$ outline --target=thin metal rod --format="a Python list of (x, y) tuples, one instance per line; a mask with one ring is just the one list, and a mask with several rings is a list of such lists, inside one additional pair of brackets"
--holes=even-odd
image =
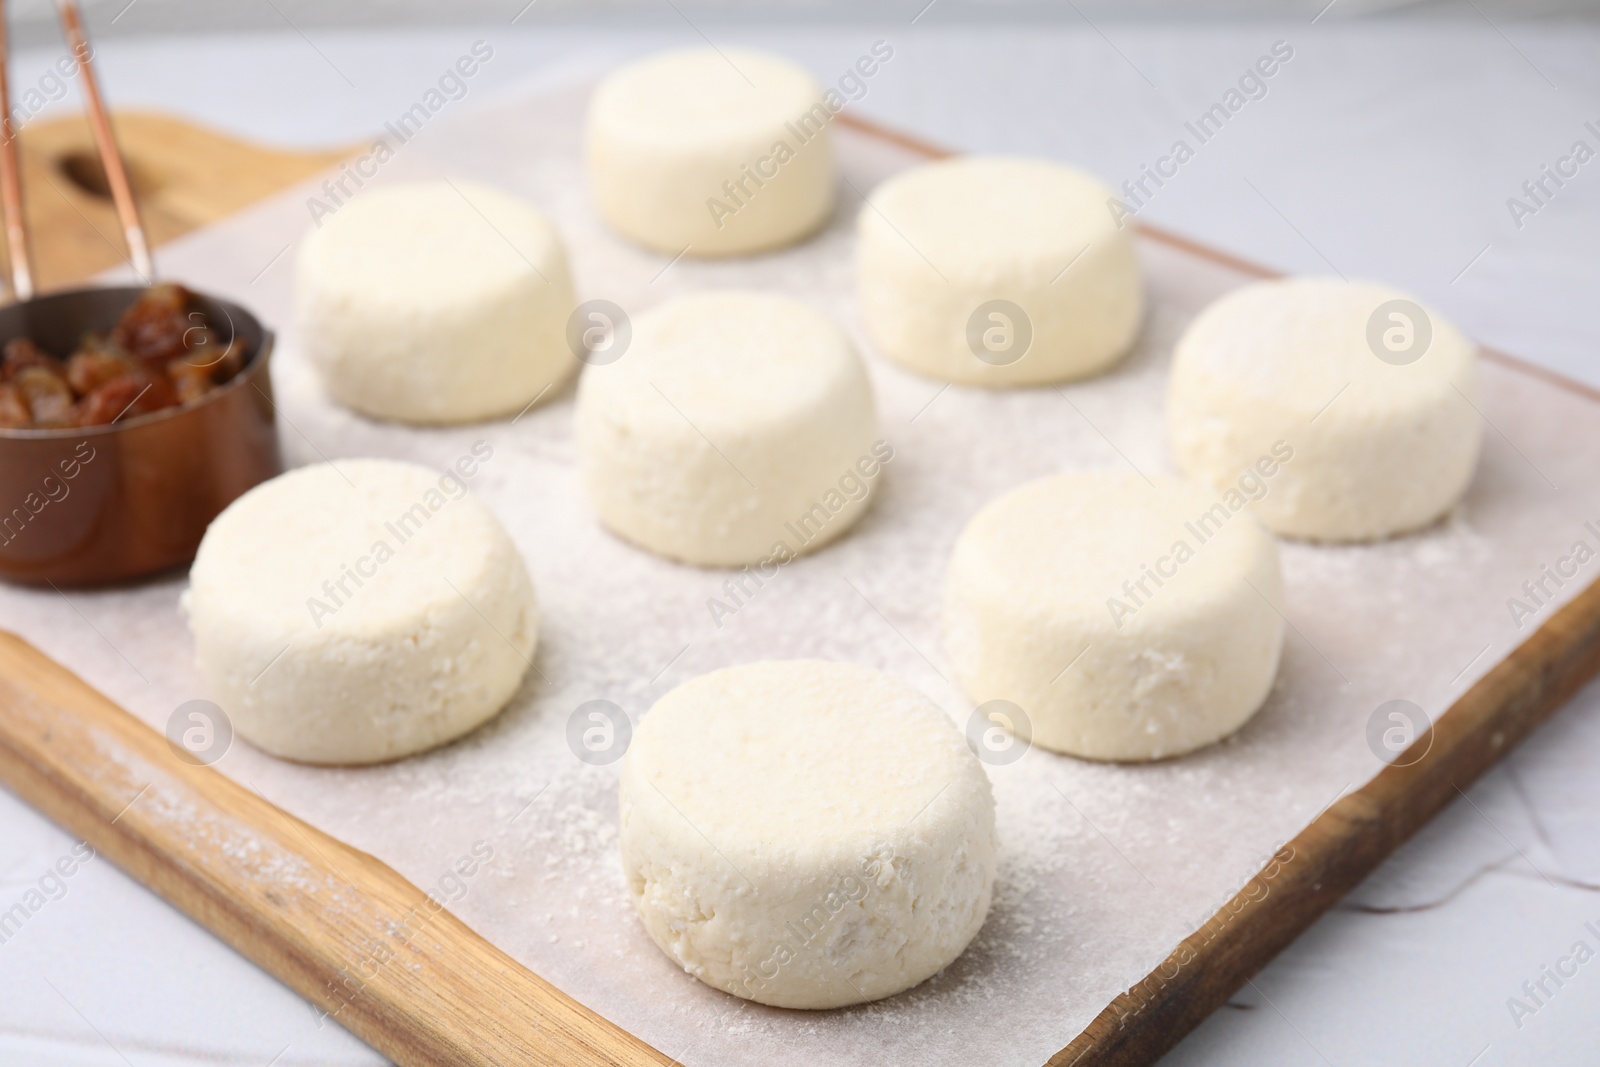
[(9, 92), (9, 32), (4, 0), (0, 0), (0, 206), (3, 210), (6, 240), (14, 299), (19, 303), (31, 299), (34, 291), (31, 256), (22, 195), (20, 162)]
[(110, 190), (125, 235), (132, 267), (147, 285), (155, 280), (154, 266), (129, 177), (102, 98), (92, 63), (92, 50), (87, 39), (77, 3), (72, 0), (59, 0), (60, 17), (70, 50), (78, 61), (81, 72), (89, 119)]

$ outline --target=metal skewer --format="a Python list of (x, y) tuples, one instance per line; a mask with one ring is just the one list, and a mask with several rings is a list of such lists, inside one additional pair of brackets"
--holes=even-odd
[(82, 75), (89, 120), (109, 187), (125, 236), (132, 266), (144, 284), (153, 284), (155, 277), (154, 265), (127, 170), (118, 146), (100, 91), (92, 63), (92, 52), (86, 36), (76, 0), (58, 0), (59, 13), (69, 48), (78, 61)]
[(34, 290), (29, 242), (23, 210), (19, 154), (9, 95), (9, 35), (4, 0), (0, 0), (0, 206), (3, 210), (14, 300), (21, 302), (31, 299)]

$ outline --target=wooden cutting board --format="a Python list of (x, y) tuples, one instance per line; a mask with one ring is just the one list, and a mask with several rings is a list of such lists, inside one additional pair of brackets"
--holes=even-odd
[[(346, 151), (300, 152), (263, 148), (171, 117), (135, 112), (118, 112), (114, 121), (150, 238), (157, 245), (224, 218), (328, 168), (347, 155)], [(27, 218), (32, 236), (36, 275), (41, 291), (66, 287), (125, 262), (125, 245), (87, 121), (79, 116), (31, 123), (19, 135)]]
[[(0, 781), (404, 1067), (415, 1065), (665, 1065), (676, 1062), (571, 999), (483, 940), (386, 865), (309, 826), (218, 772), (180, 760), (165, 739), (17, 637), (0, 633)], [(1600, 584), (1586, 590), (1463, 696), (1415, 745), (1432, 747), (1424, 761), (1388, 767), (1367, 785), (1332, 805), (1229, 903), (1049, 1062), (1060, 1067), (1149, 1063), (1191, 1030), (1402, 843), (1600, 671)], [(116, 120), (156, 244), (213, 222), (317, 173), (346, 155), (265, 150), (170, 118), (129, 113)], [(38, 274), (45, 287), (66, 286), (123, 261), (116, 220), (83, 121), (32, 124), (21, 137)], [(1272, 272), (1146, 225), (1142, 235), (1249, 275), (1268, 277)], [(911, 138), (842, 116), (837, 120), (930, 158), (944, 154)], [(1491, 351), (1486, 356), (1600, 401), (1599, 393)]]

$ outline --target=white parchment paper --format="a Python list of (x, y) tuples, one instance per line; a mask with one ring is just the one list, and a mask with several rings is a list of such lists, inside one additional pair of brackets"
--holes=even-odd
[[(995, 906), (979, 938), (955, 965), (911, 992), (870, 1006), (824, 1013), (785, 1012), (747, 1004), (689, 979), (647, 940), (625, 897), (615, 839), (617, 767), (580, 763), (566, 745), (567, 718), (584, 700), (611, 699), (636, 719), (676, 683), (721, 666), (769, 657), (825, 657), (864, 664), (909, 679), (963, 723), (972, 707), (952, 684), (941, 646), (938, 607), (947, 552), (966, 520), (990, 497), (1052, 471), (1133, 465), (1148, 473), (1171, 470), (1161, 424), (1166, 354), (1191, 313), (1243, 277), (1152, 241), (1143, 243), (1152, 306), (1138, 350), (1107, 376), (1071, 387), (998, 392), (949, 387), (902, 372), (869, 351), (854, 308), (851, 236), (860, 193), (916, 159), (898, 148), (843, 132), (841, 208), (830, 228), (804, 247), (750, 260), (704, 263), (645, 254), (607, 233), (588, 202), (579, 157), (585, 85), (567, 85), (436, 118), (382, 167), (377, 181), (445, 176), (491, 182), (525, 196), (552, 216), (568, 244), (581, 298), (606, 298), (635, 313), (675, 294), (728, 285), (786, 292), (841, 321), (867, 353), (885, 434), (896, 448), (873, 512), (842, 542), (790, 566), (718, 627), (707, 608), (728, 574), (673, 565), (628, 547), (597, 528), (575, 475), (571, 388), (514, 421), (432, 431), (368, 422), (329, 403), (299, 350), (288, 311), (294, 247), (311, 225), (305, 188), (172, 246), (161, 258), (168, 275), (248, 304), (281, 332), (274, 370), (285, 451), (293, 464), (378, 454), (444, 467), (482, 439), (495, 450), (472, 485), (512, 532), (536, 581), (544, 617), (536, 668), (502, 716), (457, 744), (425, 756), (369, 770), (317, 769), (276, 761), (238, 741), (217, 766), (292, 812), (437, 890), (481, 934), (584, 1003), (686, 1064), (1038, 1064), (1067, 1044), (1114, 996), (1142, 978), (1320, 811), (1381, 769), (1367, 742), (1367, 721), (1381, 702), (1404, 697), (1436, 715), (1599, 572), (1589, 561), (1518, 627), (1506, 601), (1581, 540), (1600, 548), (1600, 439), (1596, 404), (1518, 371), (1487, 365), (1485, 455), (1467, 500), (1445, 521), (1415, 536), (1355, 548), (1284, 545), (1290, 628), (1279, 680), (1264, 710), (1234, 738), (1185, 759), (1138, 767), (1091, 764), (1034, 750), (1012, 765), (991, 767), (1003, 850)], [(182, 701), (205, 696), (178, 601), (186, 580), (180, 575), (112, 590), (53, 592), (0, 587), (0, 624), (25, 636), (158, 729)], [(494, 859), (468, 879), (448, 872), (475, 847)]]

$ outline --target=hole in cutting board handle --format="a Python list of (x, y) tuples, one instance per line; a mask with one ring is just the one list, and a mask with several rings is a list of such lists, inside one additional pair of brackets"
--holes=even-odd
[[(91, 149), (68, 151), (57, 158), (57, 168), (76, 188), (96, 198), (111, 201), (111, 194), (108, 180), (97, 153)], [(124, 157), (135, 196), (140, 199), (147, 197), (154, 189), (157, 183), (139, 166), (132, 160)]]

